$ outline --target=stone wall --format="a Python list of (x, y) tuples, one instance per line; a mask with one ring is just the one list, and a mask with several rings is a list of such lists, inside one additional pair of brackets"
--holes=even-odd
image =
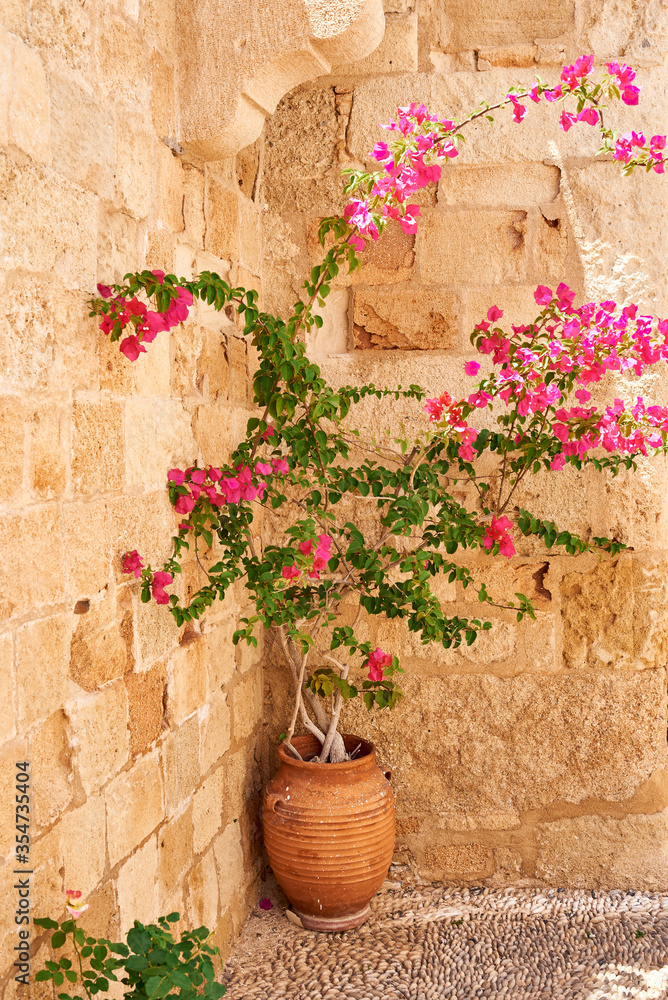
[[(261, 862), (258, 821), (259, 779), (255, 757), (262, 712), (261, 653), (234, 647), (230, 638), (245, 604), (241, 589), (197, 626), (178, 629), (166, 609), (141, 603), (137, 581), (121, 574), (120, 554), (134, 548), (156, 566), (168, 555), (175, 522), (164, 484), (168, 468), (199, 462), (221, 464), (246, 427), (253, 360), (233, 319), (199, 305), (185, 329), (159, 339), (135, 366), (100, 334), (85, 305), (98, 282), (118, 281), (131, 268), (159, 268), (185, 276), (210, 268), (235, 284), (260, 288), (260, 211), (253, 197), (258, 163), (251, 150), (235, 162), (236, 149), (257, 135), (279, 97), (298, 82), (329, 70), (339, 44), (362, 56), (378, 43), (384, 27), (380, 0), (350, 0), (334, 5), (280, 0), (265, 17), (261, 4), (124, 0), (114, 3), (43, 0), (10, 0), (2, 5), (0, 32), (0, 535), (4, 555), (0, 587), (0, 901), (0, 985), (13, 998), (14, 925), (14, 761), (29, 760), (32, 777), (31, 843), (33, 916), (63, 914), (65, 888), (81, 889), (91, 905), (84, 925), (116, 940), (133, 922), (178, 909), (184, 926), (209, 925), (224, 953), (257, 895)], [(177, 583), (182, 595), (202, 585), (194, 558)], [(198, 74), (209, 85), (210, 115), (191, 86)]]
[[(345, 728), (374, 740), (393, 775), (400, 824), (396, 860), (427, 879), (450, 882), (665, 889), (668, 879), (667, 639), (668, 540), (665, 503), (666, 463), (641, 461), (636, 477), (567, 473), (531, 481), (517, 503), (583, 534), (613, 533), (631, 547), (616, 559), (576, 558), (523, 541), (511, 562), (478, 558), (475, 569), (492, 594), (526, 593), (537, 603), (538, 619), (517, 624), (511, 612), (493, 614), (494, 629), (465, 651), (419, 646), (399, 623), (366, 624), (369, 638), (402, 658), (406, 699), (392, 714), (348, 708)], [(503, 308), (509, 322), (526, 322), (535, 315), (534, 288), (564, 280), (577, 290), (579, 302), (596, 297), (638, 302), (642, 310), (665, 316), (666, 188), (661, 178), (637, 174), (623, 179), (614, 163), (594, 160), (597, 139), (583, 127), (565, 134), (556, 127), (558, 109), (532, 106), (522, 126), (506, 118), (470, 129), (459, 157), (447, 165), (437, 191), (421, 198), (422, 216), (415, 238), (393, 229), (363, 255), (363, 268), (334, 287), (310, 350), (334, 385), (371, 380), (377, 385), (420, 383), (432, 394), (465, 392), (463, 361), (471, 355), (468, 333), (492, 303)], [(259, 153), (264, 164), (259, 197), (267, 206), (264, 274), (268, 303), (283, 309), (298, 290), (297, 278), (318, 256), (317, 221), (342, 209), (338, 172), (345, 164), (371, 164), (368, 151), (385, 135), (376, 129), (399, 105), (423, 101), (441, 117), (459, 114), (535, 78), (557, 82), (560, 66), (583, 52), (626, 60), (636, 67), (643, 87), (639, 109), (613, 109), (620, 127), (663, 132), (667, 118), (665, 52), (668, 18), (660, 3), (613, 5), (606, 2), (534, 3), (386, 0), (386, 30), (382, 44), (366, 60), (336, 66), (331, 75), (287, 94), (265, 129)], [(389, 409), (366, 404), (355, 419), (366, 434), (426, 427), (426, 416), (412, 404)], [(602, 386), (595, 396), (647, 394), (666, 404), (668, 382), (661, 373), (642, 380), (617, 378)], [(458, 585), (441, 585), (440, 598), (452, 612), (476, 616), (481, 605)], [(279, 658), (267, 678), (268, 695), (279, 706)], [(360, 497), (355, 516), (364, 522), (364, 500)]]

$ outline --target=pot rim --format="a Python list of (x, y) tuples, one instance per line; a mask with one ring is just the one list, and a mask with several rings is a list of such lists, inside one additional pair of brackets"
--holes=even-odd
[[(281, 762), (301, 770), (306, 770), (320, 768), (326, 768), (330, 771), (341, 772), (354, 769), (362, 765), (375, 765), (376, 747), (371, 741), (351, 734), (342, 734), (346, 750), (353, 749), (361, 742), (363, 749), (363, 754), (355, 759), (338, 763), (323, 763), (296, 759), (287, 749), (284, 743), (279, 744), (278, 755)], [(320, 744), (316, 737), (308, 734), (293, 737), (291, 741), (297, 750), (301, 751), (300, 744), (307, 746), (313, 741), (315, 751)]]

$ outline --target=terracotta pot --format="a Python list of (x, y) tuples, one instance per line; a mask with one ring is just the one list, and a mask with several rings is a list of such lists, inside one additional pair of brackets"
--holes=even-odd
[(315, 930), (336, 931), (358, 926), (370, 916), (369, 902), (385, 879), (393, 854), (395, 831), (394, 797), (389, 782), (390, 772), (382, 772), (375, 763), (375, 745), (354, 736), (343, 736), (348, 753), (363, 744), (354, 760), (337, 764), (312, 763), (307, 760), (320, 751), (316, 737), (308, 736), (293, 737), (292, 743), (305, 760), (299, 761), (281, 745), (279, 752), (280, 768), (267, 787), (263, 807), (264, 839), (270, 863), (276, 877), (305, 927)]

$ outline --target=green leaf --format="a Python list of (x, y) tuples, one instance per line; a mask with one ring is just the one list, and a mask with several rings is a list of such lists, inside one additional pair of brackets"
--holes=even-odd
[(59, 930), (52, 935), (51, 943), (53, 948), (59, 948), (65, 943), (66, 939), (66, 935), (63, 931)]
[(50, 981), (52, 978), (52, 973), (46, 969), (44, 969), (37, 972), (35, 976), (35, 982)]

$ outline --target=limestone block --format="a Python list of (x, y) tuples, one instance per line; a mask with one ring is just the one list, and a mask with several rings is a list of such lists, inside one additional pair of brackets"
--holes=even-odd
[(131, 108), (150, 106), (148, 51), (142, 42), (136, 29), (120, 18), (109, 15), (105, 20), (98, 42), (98, 69), (100, 86), (119, 103)]
[(238, 822), (230, 822), (214, 842), (213, 848), (217, 872), (219, 897), (223, 906), (228, 905), (236, 890), (244, 884), (244, 865), (240, 826)]
[(0, 704), (5, 706), (0, 719), (0, 745), (16, 736), (15, 719), (14, 670), (13, 663), (13, 643), (11, 634), (7, 634), (0, 637)]
[[(145, 219), (151, 210), (153, 195), (153, 161), (158, 152), (154, 139), (144, 126), (142, 121), (134, 116), (120, 116), (117, 124), (118, 134), (123, 137), (116, 147), (115, 179), (117, 196), (121, 200), (125, 212), (137, 219)], [(164, 146), (166, 154), (172, 156)]]
[(127, 697), (125, 687), (122, 682), (118, 681), (90, 695), (83, 695), (68, 702), (64, 708), (70, 724), (72, 745), (76, 752), (76, 767), (85, 791), (88, 795), (102, 786), (121, 768), (128, 758), (127, 713)]
[(164, 486), (168, 470), (174, 467), (184, 468), (193, 458), (195, 450), (189, 415), (178, 400), (131, 397), (125, 401), (125, 470), (127, 485), (131, 488), (153, 488)]
[[(163, 478), (162, 488), (150, 493), (144, 493), (140, 499), (136, 496), (111, 498), (108, 502), (111, 526), (111, 549), (119, 579), (127, 581), (128, 577), (121, 574), (120, 556), (126, 551), (137, 549), (146, 561), (156, 565), (167, 557), (171, 543), (169, 538), (173, 524), (173, 512)], [(153, 604), (138, 607), (138, 615), (144, 616), (165, 610)]]
[(121, 868), (117, 878), (117, 895), (120, 914), (120, 926), (123, 940), (136, 919), (144, 923), (150, 923), (157, 918), (156, 906), (157, 886), (156, 878), (157, 868), (157, 850), (156, 837), (152, 836), (141, 849), (135, 852)]
[(146, 604), (140, 602), (136, 604), (135, 621), (139, 651), (138, 668), (145, 669), (172, 649), (178, 640), (179, 634), (168, 608), (157, 604), (152, 600)]
[(93, 35), (89, 12), (79, 4), (69, 4), (64, 6), (55, 0), (36, 0), (31, 4), (29, 38), (30, 44), (47, 52), (50, 59), (57, 63), (65, 62), (71, 69), (88, 69)]
[(110, 557), (108, 543), (107, 512), (106, 504), (99, 502), (67, 504), (63, 510), (63, 532), (66, 556), (66, 581), (68, 593), (77, 599), (94, 595), (103, 589), (109, 579), (110, 567)]
[(348, 350), (348, 326), (349, 294), (347, 289), (333, 289), (325, 301), (325, 306), (321, 307), (315, 304), (313, 312), (323, 318), (323, 326), (319, 329), (314, 326), (306, 333), (308, 355), (315, 358), (325, 355), (344, 353)]
[(499, 46), (521, 42), (533, 42), (536, 37), (544, 39), (557, 37), (575, 28), (574, 0), (543, 0), (539, 3), (528, 6), (520, 0), (471, 0), (445, 0), (439, 7), (452, 29), (446, 50), (452, 52), (464, 49), (478, 49), (484, 46)]
[[(27, 740), (21, 739), (14, 739), (0, 747), (0, 791), (3, 795), (5, 803), (13, 803), (16, 792), (15, 788), (16, 762), (26, 760), (28, 748)], [(8, 854), (15, 842), (15, 814), (13, 810), (5, 808), (0, 815), (0, 837), (1, 849), (3, 858)]]
[(210, 696), (200, 716), (200, 764), (203, 775), (229, 750), (231, 737), (230, 720), (230, 711), (227, 701), (227, 697), (222, 691), (214, 691)]
[(91, 402), (75, 401), (73, 405), (72, 484), (76, 494), (93, 494), (121, 488), (123, 481), (123, 413), (121, 405), (115, 402)]
[(210, 252), (223, 259), (238, 259), (239, 249), (238, 235), (239, 195), (221, 182), (212, 169), (206, 168), (205, 179), (204, 212), (206, 223), (204, 247)]
[(133, 632), (132, 611), (129, 599), (125, 602), (125, 607), (108, 608), (108, 599), (92, 606), (88, 612), (80, 617), (72, 635), (69, 671), (73, 680), (85, 690), (91, 692), (109, 681), (123, 676), (133, 666)]
[(54, 357), (54, 329), (53, 310), (54, 304), (51, 286), (38, 279), (30, 277), (7, 282), (4, 293), (0, 294), (0, 357), (3, 381), (13, 387), (42, 388), (48, 386)]
[(160, 827), (157, 836), (158, 854), (157, 877), (158, 909), (165, 913), (165, 902), (176, 887), (180, 885), (185, 874), (192, 864), (193, 857), (192, 808), (190, 806), (186, 811)]
[(668, 809), (651, 815), (628, 815), (620, 819), (604, 816), (583, 816), (538, 824), (536, 835), (538, 847), (536, 874), (550, 884), (571, 887), (630, 889), (663, 893), (668, 877)]
[(163, 143), (155, 145), (155, 153), (157, 161), (157, 188), (156, 192), (158, 217), (164, 227), (174, 233), (178, 233), (184, 230), (183, 205), (184, 192), (183, 187), (183, 170), (179, 157)]
[(0, 52), (2, 56), (3, 68), (0, 89), (0, 132), (3, 144), (17, 148), (39, 163), (47, 163), (50, 159), (49, 92), (43, 63), (39, 54), (14, 35), (0, 28)]
[(459, 208), (463, 206), (520, 208), (552, 202), (559, 194), (560, 174), (557, 167), (538, 163), (530, 164), (467, 167), (463, 166), (450, 166), (443, 171), (438, 190), (438, 203)]
[[(99, 230), (97, 252), (97, 273), (106, 280), (119, 282), (128, 270), (142, 269), (145, 264), (146, 250), (146, 230), (145, 223), (135, 220), (127, 214), (102, 207), (99, 213)], [(100, 340), (107, 339), (100, 335)]]
[(530, 67), (534, 64), (538, 47), (534, 44), (524, 44), (522, 45), (512, 45), (493, 48), (478, 48), (477, 53), (477, 70), (485, 70), (495, 67)]
[(164, 711), (163, 700), (165, 696), (166, 676), (165, 664), (160, 663), (145, 672), (125, 674), (125, 680), (128, 696), (130, 755), (134, 757), (147, 751), (159, 737), (163, 729)]
[(457, 296), (450, 292), (441, 290), (435, 291), (426, 296), (416, 289), (383, 288), (359, 288), (355, 290), (354, 299), (355, 346), (359, 348), (392, 349), (415, 349), (419, 350), (452, 348), (457, 345), (459, 302)]
[(664, 666), (668, 653), (668, 618), (665, 595), (668, 582), (666, 562), (623, 555), (615, 560), (603, 560), (590, 569), (566, 574), (561, 583), (563, 643), (564, 661), (567, 667), (592, 668), (608, 667), (638, 669)]
[(24, 731), (41, 719), (45, 719), (53, 710), (54, 704), (60, 704), (67, 696), (68, 687), (67, 674), (67, 647), (69, 643), (70, 621), (68, 615), (55, 615), (27, 624), (18, 629), (16, 635), (16, 674), (18, 694), (18, 716), (20, 728)]
[(108, 940), (119, 941), (120, 931), (114, 881), (106, 881), (88, 897), (89, 907), (86, 919), (86, 929), (87, 933), (98, 938), (103, 937)]
[(103, 102), (98, 103), (91, 92), (67, 75), (54, 73), (50, 78), (51, 96), (51, 125), (52, 165), (60, 174), (105, 198), (113, 198), (114, 165), (116, 157), (116, 134), (113, 114), (108, 106)]
[[(18, 167), (3, 155), (0, 159), (0, 188), (5, 193), (0, 205), (0, 228), (6, 236), (0, 261), (5, 269), (24, 268), (30, 271), (53, 271), (68, 287), (91, 289), (95, 281), (95, 250), (97, 238), (97, 215), (95, 197), (52, 173), (44, 176), (32, 167), (26, 166)], [(38, 225), (33, 224), (36, 217), (40, 220)]]
[[(344, 267), (331, 284), (334, 289), (359, 284), (373, 285), (396, 284), (409, 280), (413, 274), (415, 235), (403, 233), (398, 223), (391, 221), (377, 243), (368, 238), (364, 249), (361, 253), (362, 266), (351, 274), (346, 273)], [(321, 219), (316, 219), (309, 226), (307, 232), (307, 244), (313, 263), (320, 263), (334, 240), (326, 240), (325, 249), (321, 247), (317, 235)]]
[[(40, 912), (51, 913), (61, 913), (63, 905), (63, 895), (65, 888), (60, 870), (62, 865), (59, 830), (56, 828), (32, 843), (32, 858), (34, 869), (34, 875), (32, 881), (32, 891), (39, 899)], [(1, 871), (6, 871), (9, 866), (5, 865)], [(10, 842), (8, 837), (4, 842)]]
[(225, 339), (219, 332), (202, 328), (202, 350), (197, 361), (197, 377), (198, 383), (206, 378), (206, 390), (208, 395), (214, 399), (225, 399), (229, 398), (230, 380), (230, 371)]
[(169, 679), (167, 689), (167, 708), (170, 724), (179, 725), (195, 711), (205, 705), (207, 698), (207, 676), (205, 660), (204, 641), (200, 639), (180, 646), (171, 656), (169, 662)]
[[(393, 713), (360, 716), (353, 731), (368, 734), (385, 749), (387, 761), (399, 783), (406, 811), (414, 815), (440, 815), (449, 827), (465, 816), (476, 827), (489, 811), (509, 813), (543, 807), (553, 801), (579, 802), (591, 798), (624, 800), (657, 769), (666, 765), (663, 670), (640, 674), (523, 675), (504, 679), (492, 676), (439, 675), (431, 677), (408, 675), (400, 682), (407, 696)], [(345, 725), (356, 724), (346, 715)]]
[(218, 888), (214, 852), (210, 849), (204, 856), (193, 868), (188, 877), (188, 917), (193, 927), (204, 926), (211, 928), (218, 923)]
[(3, 23), (6, 29), (14, 34), (19, 36), (24, 39), (27, 39), (29, 31), (29, 5), (28, 0), (8, 0), (3, 9)]
[(48, 403), (31, 409), (27, 426), (29, 441), (28, 470), (30, 487), (40, 499), (51, 500), (60, 497), (66, 489), (68, 440), (69, 436), (69, 415), (63, 407)]
[(192, 246), (200, 248), (204, 246), (204, 236), (206, 229), (206, 223), (204, 215), (204, 172), (191, 164), (183, 163), (183, 176), (184, 194), (183, 211), (185, 232), (189, 242)]
[(22, 488), (23, 482), (24, 436), (21, 430), (23, 423), (23, 406), (19, 398), (10, 396), (2, 396), (0, 400), (0, 500), (5, 501), (10, 500), (17, 495)]
[(20, 573), (6, 574), (0, 580), (0, 612), (4, 618), (23, 613), (29, 609), (56, 602), (64, 596), (64, 563), (58, 511), (52, 506), (33, 507), (24, 515), (7, 515), (0, 517), (0, 543), (6, 551), (21, 551), (22, 565)]
[(432, 877), (440, 879), (462, 878), (466, 880), (475, 878), (486, 877), (491, 874), (493, 867), (493, 856), (491, 850), (479, 844), (465, 844), (428, 847), (424, 853), (424, 861), (420, 864), (421, 860), (418, 854), (417, 860), (421, 868), (426, 868)]
[(580, 260), (575, 267), (569, 267), (568, 256), (571, 245), (569, 234), (570, 227), (567, 219), (563, 218), (548, 220), (542, 214), (538, 214), (534, 216), (537, 229), (534, 247), (534, 261), (539, 281), (543, 283), (548, 282), (553, 286), (564, 280), (573, 288), (580, 276)]
[(150, 834), (161, 821), (163, 814), (162, 780), (157, 752), (137, 760), (130, 770), (120, 774), (109, 784), (105, 794), (109, 859), (112, 867), (129, 854)]
[(237, 682), (232, 693), (232, 732), (235, 742), (244, 739), (250, 735), (260, 720), (262, 708), (262, 680), (261, 671), (258, 669), (248, 675), (242, 680)]
[(171, 233), (165, 229), (156, 229), (148, 233), (148, 244), (146, 252), (146, 266), (151, 269), (158, 268), (163, 270), (169, 273), (174, 271), (174, 239)]
[(408, 12), (404, 14), (400, 12), (385, 17), (385, 32), (381, 43), (370, 55), (355, 63), (344, 63), (332, 67), (332, 74), (353, 76), (357, 79), (361, 76), (376, 74), (385, 74), (407, 72), (418, 72), (418, 20), (416, 12)]
[(66, 812), (55, 828), (60, 833), (60, 850), (65, 888), (76, 884), (86, 897), (100, 882), (105, 869), (106, 859), (105, 830), (105, 811), (103, 798), (99, 796), (92, 796), (80, 808)]
[(182, 802), (191, 795), (199, 779), (199, 761), (198, 757), (199, 741), (199, 729), (197, 716), (193, 716), (177, 729), (172, 731), (163, 743), (162, 754), (162, 764), (164, 777), (166, 806), (168, 815), (173, 814)]
[(170, 357), (171, 351), (170, 336), (164, 332), (147, 348), (147, 353), (141, 356), (135, 368), (135, 383), (137, 395), (147, 397), (167, 397), (171, 395), (171, 384)]
[(66, 716), (61, 709), (50, 715), (30, 739), (30, 757), (32, 769), (33, 821), (38, 829), (42, 829), (54, 822), (58, 815), (65, 811), (73, 796), (71, 750), (68, 737)]
[(667, 34), (661, 4), (651, 0), (639, 9), (637, 18), (633, 16), (633, 11), (626, 6), (612, 3), (602, 3), (592, 7), (586, 16), (583, 26), (586, 50), (594, 52), (598, 62), (610, 57), (616, 58), (617, 53), (623, 51), (625, 61), (636, 67), (661, 62)]
[(227, 339), (227, 356), (229, 365), (230, 385), (230, 399), (236, 402), (245, 403), (247, 396), (247, 386), (248, 378), (246, 362), (246, 341), (238, 337), (230, 336)]
[(230, 681), (235, 671), (235, 648), (232, 643), (232, 636), (236, 628), (236, 617), (229, 617), (214, 625), (207, 624), (205, 629), (206, 643), (206, 661), (207, 665), (209, 690), (214, 691)]
[(204, 852), (213, 838), (220, 832), (223, 819), (224, 807), (223, 791), (225, 779), (225, 769), (224, 765), (215, 770), (203, 783), (194, 795), (192, 819), (193, 829), (193, 846), (195, 853), (199, 854)]
[(223, 403), (215, 403), (197, 407), (194, 423), (194, 432), (204, 464), (211, 464), (217, 467), (226, 463), (232, 448), (232, 426), (229, 408)]
[(527, 271), (526, 212), (462, 210), (439, 214), (431, 213), (423, 219), (417, 235), (417, 253), (422, 280), (430, 284), (495, 283), (525, 280)]
[(254, 274), (259, 274), (261, 265), (260, 226), (260, 218), (257, 206), (249, 199), (242, 196), (239, 202), (239, 256), (244, 265)]
[(176, 120), (174, 72), (174, 66), (167, 62), (159, 50), (155, 49), (150, 53), (151, 114), (154, 130), (159, 139), (175, 137), (177, 133)]

